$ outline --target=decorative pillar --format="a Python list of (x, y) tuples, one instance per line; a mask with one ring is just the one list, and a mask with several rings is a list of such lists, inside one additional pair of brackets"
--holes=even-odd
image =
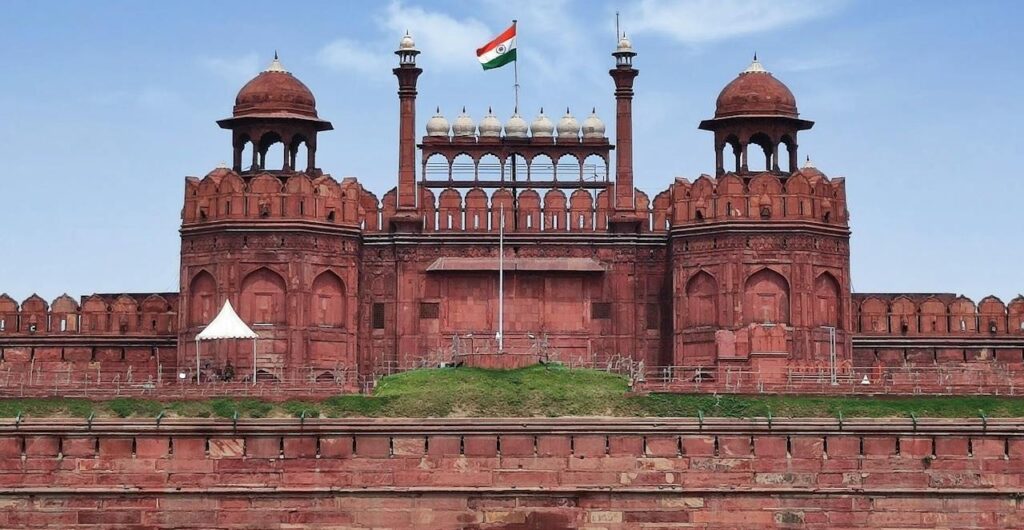
[(420, 52), (415, 49), (413, 40), (408, 33), (402, 39), (396, 54), (399, 58), (399, 67), (392, 69), (399, 82), (400, 121), (399, 128), (399, 182), (397, 190), (397, 205), (400, 210), (416, 209), (415, 154), (415, 101), (417, 93), (416, 86), (418, 78), (423, 69), (416, 67), (415, 58)]
[(633, 180), (632, 147), (632, 114), (633, 84), (638, 72), (632, 65), (632, 59), (636, 54), (628, 38), (624, 35), (620, 38), (616, 51), (612, 54), (616, 61), (616, 67), (609, 72), (615, 83), (616, 111), (616, 169), (613, 206), (614, 213), (610, 222), (610, 230), (617, 232), (639, 232), (641, 219), (637, 217), (634, 200), (635, 192)]
[(716, 145), (716, 175), (720, 176), (724, 174), (725, 170), (724, 165), (724, 151), (727, 144)]
[(420, 52), (416, 49), (412, 38), (407, 32), (400, 42), (398, 50), (394, 53), (399, 57), (399, 67), (392, 69), (399, 82), (400, 121), (399, 128), (399, 181), (397, 189), (397, 213), (388, 221), (392, 230), (398, 232), (420, 232), (423, 227), (423, 220), (417, 209), (418, 198), (415, 171), (415, 114), (416, 82), (423, 69), (416, 67), (415, 59)]

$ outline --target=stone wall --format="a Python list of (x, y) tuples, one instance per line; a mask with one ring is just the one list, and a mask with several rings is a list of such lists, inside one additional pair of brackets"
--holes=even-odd
[(148, 528), (319, 528), (643, 528), (684, 524), (699, 528), (791, 528), (936, 527), (1019, 528), (1021, 495), (1024, 490), (1024, 442), (1019, 421), (977, 420), (774, 421), (682, 420), (554, 420), (314, 420), (189, 421), (133, 422), (37, 421), (0, 425), (0, 525), (99, 528), (130, 524)]

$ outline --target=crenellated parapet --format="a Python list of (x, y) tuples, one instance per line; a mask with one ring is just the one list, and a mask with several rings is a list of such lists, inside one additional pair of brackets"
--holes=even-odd
[(939, 337), (943, 336), (984, 337), (1009, 335), (1024, 336), (1024, 296), (1018, 295), (1008, 305), (995, 296), (987, 296), (976, 304), (969, 297), (948, 293), (857, 293), (852, 296), (856, 316), (856, 332), (866, 335), (883, 335), (907, 337)]
[(35, 293), (20, 304), (5, 294), (0, 295), (0, 337), (99, 336), (174, 336), (177, 332), (178, 293), (132, 293), (128, 294), (95, 294), (82, 297), (78, 302), (64, 293), (49, 304)]
[(301, 221), (333, 226), (373, 230), (379, 227), (379, 208), (377, 199), (353, 178), (346, 178), (340, 183), (328, 175), (315, 176), (302, 172), (262, 172), (251, 174), (240, 174), (228, 168), (218, 168), (201, 179), (193, 177), (186, 178), (184, 207), (182, 213), (183, 229), (214, 223), (267, 221)]
[(655, 199), (655, 221), (674, 227), (701, 225), (726, 222), (796, 221), (842, 228), (847, 227), (849, 218), (844, 178), (839, 177), (830, 179), (813, 167), (805, 167), (784, 178), (768, 172), (747, 176), (728, 173), (716, 178), (704, 175), (692, 182), (678, 177), (664, 196), (660, 195)]

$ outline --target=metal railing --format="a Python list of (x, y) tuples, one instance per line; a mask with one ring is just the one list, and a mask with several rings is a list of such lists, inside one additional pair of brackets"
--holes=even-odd
[[(1024, 394), (1024, 370), (1001, 363), (963, 363), (947, 366), (841, 366), (834, 375), (828, 366), (755, 370), (748, 367), (709, 366), (650, 366), (624, 355), (595, 353), (588, 355), (571, 355), (550, 346), (544, 336), (523, 336), (533, 343), (516, 354), (538, 362), (561, 365), (569, 369), (594, 369), (625, 376), (634, 391), (691, 393), (855, 395), (999, 395), (1016, 396)], [(306, 366), (293, 369), (276, 368), (260, 371), (255, 385), (247, 378), (229, 380), (203, 375), (197, 384), (192, 366), (180, 368), (148, 365), (121, 369), (104, 369), (101, 364), (85, 370), (68, 365), (58, 368), (0, 363), (0, 397), (27, 397), (56, 396), (100, 399), (124, 396), (191, 399), (221, 396), (278, 398), (319, 397), (345, 393), (371, 392), (382, 377), (416, 369), (457, 366), (472, 355), (498, 354), (490, 346), (490, 338), (470, 346), (464, 338), (451, 337), (451, 345), (416, 356), (405, 356), (400, 359), (374, 359), (369, 365), (373, 368)]]

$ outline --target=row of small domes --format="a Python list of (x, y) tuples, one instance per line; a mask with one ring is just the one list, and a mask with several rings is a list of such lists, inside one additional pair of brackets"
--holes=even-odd
[(604, 123), (596, 114), (596, 109), (583, 122), (582, 127), (568, 109), (556, 126), (544, 113), (543, 108), (530, 125), (516, 112), (503, 124), (497, 116), (490, 109), (477, 125), (464, 109), (451, 125), (439, 110), (426, 123), (427, 135), (435, 137), (452, 135), (456, 137), (500, 137), (504, 128), (504, 136), (512, 138), (526, 138), (529, 131), (530, 136), (537, 138), (550, 138), (557, 134), (557, 138), (579, 138), (581, 130), (583, 138), (604, 138), (606, 129)]

